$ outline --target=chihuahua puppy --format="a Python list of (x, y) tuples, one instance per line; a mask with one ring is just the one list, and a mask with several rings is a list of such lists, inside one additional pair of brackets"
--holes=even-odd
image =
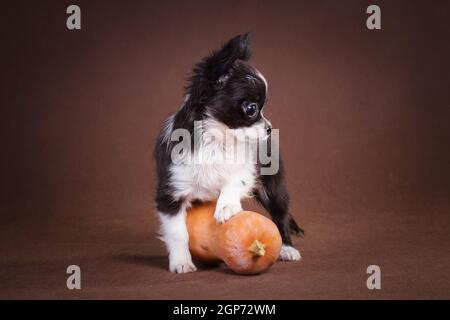
[[(303, 231), (288, 212), (289, 199), (284, 179), (281, 159), (277, 158), (279, 169), (273, 174), (261, 174), (262, 165), (257, 158), (256, 145), (260, 139), (271, 139), (272, 125), (263, 115), (268, 95), (268, 82), (258, 70), (247, 63), (251, 55), (249, 34), (236, 36), (225, 44), (221, 49), (212, 53), (195, 66), (188, 84), (183, 105), (176, 113), (167, 119), (157, 141), (154, 154), (156, 159), (158, 180), (156, 200), (157, 208), (161, 223), (160, 233), (169, 253), (169, 271), (179, 273), (194, 272), (196, 268), (192, 261), (188, 246), (189, 238), (186, 225), (186, 210), (196, 201), (217, 201), (214, 216), (218, 223), (223, 223), (242, 210), (241, 200), (248, 197), (255, 197), (269, 213), (280, 231), (283, 243), (280, 255), (280, 260), (295, 261), (300, 259), (300, 252), (292, 246), (291, 235), (303, 235)], [(226, 153), (237, 144), (249, 144), (250, 161), (222, 161), (229, 158)], [(187, 148), (179, 149), (177, 145), (177, 139), (182, 141)], [(233, 132), (230, 139), (224, 139), (230, 136), (229, 131)]]

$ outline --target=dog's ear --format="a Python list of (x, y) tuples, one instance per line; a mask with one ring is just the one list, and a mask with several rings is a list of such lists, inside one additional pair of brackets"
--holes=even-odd
[(227, 75), (232, 67), (236, 60), (241, 60), (246, 61), (250, 59), (251, 54), (250, 33), (245, 33), (247, 34), (237, 36), (228, 41), (220, 50), (215, 52), (209, 57), (205, 59), (205, 63), (209, 72), (209, 80), (214, 81), (219, 80), (220, 77)]
[(228, 41), (220, 50), (214, 52), (199, 63), (194, 68), (193, 73), (190, 79), (190, 83), (187, 88), (187, 94), (195, 101), (202, 101), (213, 93), (217, 86), (225, 84), (229, 76), (234, 63), (238, 60), (247, 61), (251, 57), (250, 34), (246, 32), (246, 34), (237, 36)]

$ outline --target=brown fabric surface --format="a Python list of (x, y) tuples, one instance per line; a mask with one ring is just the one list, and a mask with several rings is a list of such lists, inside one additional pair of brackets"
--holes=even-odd
[[(376, 1), (382, 10), (382, 31), (371, 32), (365, 28), (367, 1), (233, 1), (219, 2), (213, 1), (77, 1), (82, 10), (82, 31), (68, 31), (65, 27), (67, 1), (19, 1), (2, 6), (2, 83), (0, 131), (2, 173), (0, 195), (0, 298), (132, 298), (173, 299), (450, 298), (450, 169), (449, 22), (450, 5), (445, 1)], [(163, 120), (181, 105), (184, 78), (194, 63), (229, 37), (248, 31), (253, 32), (253, 62), (268, 78), (270, 99), (266, 114), (280, 132), (294, 217), (306, 231), (306, 238), (295, 241), (304, 258), (298, 263), (278, 263), (265, 274), (248, 277), (238, 276), (221, 267), (184, 275), (169, 274), (163, 244), (156, 239), (157, 223), (153, 199), (155, 180), (152, 153), (154, 140)], [(82, 268), (82, 291), (67, 291), (65, 268), (74, 263)], [(374, 263), (382, 267), (382, 290), (369, 291), (366, 287), (366, 267)], [(263, 212), (251, 202), (246, 206)]]

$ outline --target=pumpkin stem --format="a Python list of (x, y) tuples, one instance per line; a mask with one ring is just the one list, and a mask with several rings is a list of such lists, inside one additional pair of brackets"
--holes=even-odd
[(258, 256), (264, 256), (265, 254), (265, 249), (266, 245), (262, 243), (258, 240), (255, 240), (248, 249), (253, 255)]

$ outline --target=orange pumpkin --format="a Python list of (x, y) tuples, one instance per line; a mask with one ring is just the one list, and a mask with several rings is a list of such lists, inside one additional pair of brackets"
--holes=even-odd
[(198, 260), (209, 263), (218, 263), (222, 261), (235, 272), (241, 274), (256, 274), (265, 270), (275, 263), (280, 253), (282, 241), (278, 230), (275, 224), (269, 219), (258, 213), (249, 211), (243, 211), (237, 214), (223, 224), (217, 223), (213, 215), (215, 210), (216, 202), (211, 202), (197, 205), (188, 210), (187, 219), (187, 224), (189, 236), (189, 246), (192, 256)]

